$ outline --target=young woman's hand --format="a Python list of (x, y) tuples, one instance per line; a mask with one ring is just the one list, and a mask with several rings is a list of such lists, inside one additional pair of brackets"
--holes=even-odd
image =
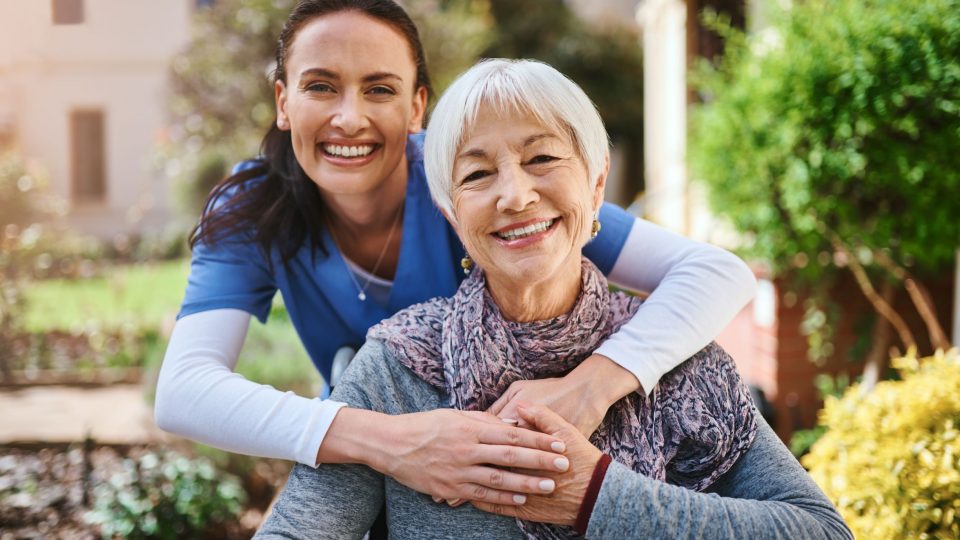
[(517, 409), (520, 418), (540, 432), (554, 436), (564, 441), (566, 445), (566, 455), (570, 461), (570, 467), (566, 472), (549, 474), (548, 477), (556, 483), (556, 489), (549, 495), (530, 495), (523, 506), (510, 506), (484, 502), (471, 502), (474, 506), (485, 511), (502, 515), (517, 517), (525, 520), (566, 525), (574, 524), (595, 468), (603, 453), (590, 443), (578, 429), (545, 406), (528, 404), (520, 402)]
[[(584, 435), (588, 437), (595, 431), (604, 418), (609, 407), (624, 396), (640, 388), (639, 381), (629, 372), (603, 355), (592, 355), (567, 375), (561, 378), (515, 381), (487, 411), (501, 418), (518, 419), (517, 404), (521, 402), (545, 405), (575, 427)], [(520, 427), (528, 427), (521, 419)]]
[[(554, 483), (546, 474), (567, 470), (569, 465), (562, 440), (551, 435), (516, 427), (488, 413), (459, 411), (446, 409), (392, 416), (359, 409), (344, 408), (338, 413), (318, 453), (319, 462), (363, 463), (417, 491), (451, 501), (459, 499), (479, 501), (505, 506), (522, 505), (529, 494), (544, 494), (553, 491)], [(506, 470), (508, 468), (523, 469), (523, 473)]]

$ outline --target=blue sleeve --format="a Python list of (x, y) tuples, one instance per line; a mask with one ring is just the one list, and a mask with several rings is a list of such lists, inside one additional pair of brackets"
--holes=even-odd
[[(262, 251), (254, 241), (251, 232), (235, 234), (219, 240), (213, 244), (199, 243), (193, 249), (190, 272), (184, 298), (178, 318), (204, 311), (231, 308), (246, 311), (262, 322), (266, 322), (277, 287), (271, 268)], [(233, 173), (250, 168), (255, 162), (246, 161), (234, 167)], [(213, 207), (219, 206), (222, 201), (230, 198), (227, 192)]]
[(593, 262), (605, 275), (609, 275), (622, 250), (636, 218), (621, 208), (610, 203), (604, 203), (601, 208), (599, 218), (602, 227), (600, 232), (596, 238), (586, 244), (583, 251), (585, 256)]

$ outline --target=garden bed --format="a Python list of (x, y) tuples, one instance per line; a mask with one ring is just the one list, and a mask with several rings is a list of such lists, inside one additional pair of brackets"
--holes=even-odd
[(145, 360), (152, 355), (157, 355), (162, 345), (157, 331), (146, 330), (139, 332), (106, 332), (74, 333), (59, 331), (52, 331), (44, 333), (22, 333), (6, 340), (9, 348), (3, 360), (6, 365), (0, 365), (0, 387), (16, 387), (40, 385), (104, 385), (120, 383), (140, 383), (143, 377)]
[[(0, 521), (3, 539), (50, 538), (100, 538), (100, 526), (90, 522), (89, 516), (105, 486), (118, 485), (118, 479), (131, 472), (131, 463), (144, 463), (143, 456), (158, 453), (158, 448), (96, 445), (90, 442), (85, 444), (65, 445), (21, 445), (0, 447)], [(261, 521), (265, 510), (277, 489), (285, 480), (290, 464), (265, 460), (250, 461), (225, 458), (228, 465), (232, 463), (237, 470), (232, 472), (241, 478), (245, 502), (237, 518), (199, 533), (200, 538), (223, 539), (249, 538)], [(125, 494), (136, 493), (140, 486), (124, 488)], [(123, 503), (135, 508), (136, 502), (131, 499)], [(220, 478), (224, 473), (218, 468), (215, 477)], [(141, 509), (142, 516), (149, 515)]]

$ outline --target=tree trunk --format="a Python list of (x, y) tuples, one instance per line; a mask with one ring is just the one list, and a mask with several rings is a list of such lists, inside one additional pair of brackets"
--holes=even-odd
[[(865, 393), (871, 392), (880, 378), (882, 371), (886, 368), (893, 328), (888, 318), (878, 315), (873, 326), (871, 337), (872, 345), (865, 362), (860, 390)], [(880, 296), (888, 305), (892, 305), (895, 297), (896, 289), (891, 282), (885, 281), (881, 287)]]
[(952, 336), (954, 345), (960, 346), (960, 248), (956, 253), (956, 264), (954, 282), (954, 299), (953, 322), (953, 327)]

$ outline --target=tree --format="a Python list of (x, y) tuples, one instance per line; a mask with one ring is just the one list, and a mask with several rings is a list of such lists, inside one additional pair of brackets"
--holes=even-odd
[(774, 271), (814, 290), (821, 300), (838, 270), (849, 268), (879, 315), (868, 365), (875, 369), (886, 353), (891, 326), (904, 346), (916, 344), (912, 333), (891, 306), (897, 288), (904, 286), (927, 324), (933, 345), (946, 347), (946, 339), (929, 307), (929, 297), (912, 274), (941, 270), (951, 263), (960, 237), (960, 153), (960, 24), (960, 0), (904, 2), (897, 0), (808, 0), (774, 15), (771, 28), (749, 37), (730, 30), (714, 17), (712, 23), (728, 37), (727, 53), (717, 69), (703, 68), (698, 81), (706, 102), (696, 113), (690, 156), (695, 173), (708, 184), (711, 205), (748, 238), (747, 254), (769, 262)]
[(275, 116), (271, 77), (276, 39), (295, 0), (223, 0), (197, 11), (193, 19), (192, 38), (187, 48), (173, 59), (170, 69), (171, 95), (168, 108), (170, 129), (168, 146), (161, 149), (162, 167), (176, 184), (181, 205), (191, 219), (195, 219), (206, 195), (215, 183), (227, 173), (230, 164), (256, 155), (260, 140)]

